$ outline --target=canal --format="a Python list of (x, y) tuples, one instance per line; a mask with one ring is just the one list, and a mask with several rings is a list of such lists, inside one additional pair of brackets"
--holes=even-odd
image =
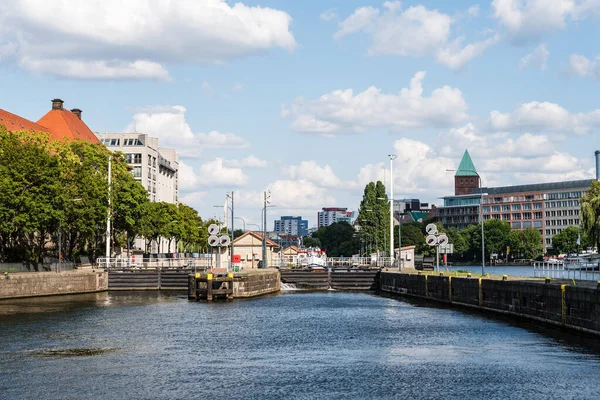
[(184, 293), (125, 292), (15, 300), (0, 302), (0, 399), (282, 399), (381, 399), (394, 398), (495, 399), (600, 398), (600, 352), (595, 339), (570, 335), (524, 323), (516, 324), (471, 313), (363, 293), (293, 291), (267, 297), (229, 302), (189, 303)]

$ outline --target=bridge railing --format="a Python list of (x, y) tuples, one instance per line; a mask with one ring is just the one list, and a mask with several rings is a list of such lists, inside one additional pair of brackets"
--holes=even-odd
[[(327, 267), (370, 268), (397, 267), (398, 263), (398, 260), (393, 260), (389, 257), (329, 257), (324, 260)], [(297, 268), (308, 267), (309, 265), (306, 260), (302, 260), (286, 258), (274, 260), (270, 265), (282, 268)]]

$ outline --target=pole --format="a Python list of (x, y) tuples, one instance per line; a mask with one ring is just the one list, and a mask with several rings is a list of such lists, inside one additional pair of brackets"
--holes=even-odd
[(398, 239), (399, 247), (399, 258), (400, 256), (399, 263), (399, 270), (403, 267), (403, 263), (402, 250), (401, 231), (402, 223), (402, 215), (400, 215), (399, 226), (399, 235)]
[(59, 256), (57, 272), (61, 272), (62, 266), (62, 240), (61, 223), (59, 222), (58, 241), (58, 248)]
[(436, 271), (439, 272), (439, 245), (434, 246), (436, 247)]
[(482, 180), (480, 175), (478, 173), (479, 180), (480, 194), (481, 198), (480, 203), (480, 211), (481, 225), (482, 255), (482, 276), (486, 275), (485, 274), (485, 251), (484, 230), (483, 209), (483, 199)]
[(106, 243), (106, 268), (109, 269), (109, 260), (111, 252), (110, 249), (110, 228), (111, 206), (111, 178), (112, 156), (109, 156), (108, 163), (108, 208), (107, 212)]
[(232, 232), (231, 241), (231, 256), (230, 258), (231, 270), (233, 270), (233, 265), (234, 245), (234, 241), (235, 237), (234, 230), (234, 193), (232, 190), (231, 195), (231, 228)]
[(265, 190), (264, 195), (263, 220), (263, 229), (262, 256), (262, 269), (267, 268), (266, 243), (266, 229), (267, 221), (266, 223), (267, 215), (266, 211), (267, 207), (267, 193)]
[(394, 237), (393, 233), (394, 225), (393, 208), (394, 204), (393, 183), (393, 161), (398, 156), (390, 154), (389, 156), (390, 160), (390, 219), (390, 254), (389, 252), (390, 260), (390, 266), (393, 266), (394, 258)]

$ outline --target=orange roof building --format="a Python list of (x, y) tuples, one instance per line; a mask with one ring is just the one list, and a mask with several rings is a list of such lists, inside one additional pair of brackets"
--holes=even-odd
[(30, 130), (51, 133), (49, 129), (34, 122), (21, 117), (4, 110), (0, 109), (0, 125), (4, 125), (8, 131)]
[(95, 135), (81, 119), (82, 110), (78, 109), (73, 109), (69, 111), (63, 108), (63, 101), (55, 98), (52, 102), (52, 109), (36, 123), (1, 109), (0, 110), (0, 125), (4, 125), (8, 131), (28, 130), (46, 132), (50, 133), (50, 140), (57, 140), (68, 139), (71, 140), (81, 140), (93, 143), (101, 143)]
[(63, 106), (64, 102), (60, 99), (54, 99), (52, 102), (52, 109), (41, 118), (37, 123), (49, 129), (51, 133), (51, 139), (58, 140), (66, 139), (75, 140), (81, 140), (93, 143), (100, 143), (97, 137), (81, 119), (82, 110), (78, 109), (66, 110)]

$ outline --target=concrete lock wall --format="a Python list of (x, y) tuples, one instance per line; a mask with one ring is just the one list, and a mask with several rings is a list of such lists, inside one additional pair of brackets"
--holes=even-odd
[(247, 273), (235, 274), (234, 279), (234, 298), (242, 298), (258, 296), (270, 293), (274, 293), (280, 291), (280, 275), (278, 270), (266, 270), (264, 271)]
[(553, 282), (547, 283), (540, 280), (506, 281), (489, 279), (410, 274), (382, 272), (380, 279), (380, 291), (423, 298), (505, 314), (514, 315), (579, 331), (600, 335), (600, 289)]
[(64, 272), (60, 273), (52, 272), (22, 273), (11, 273), (0, 277), (0, 299), (66, 294), (89, 293), (104, 291), (108, 290), (108, 281), (107, 274), (102, 271), (78, 271), (76, 272)]

